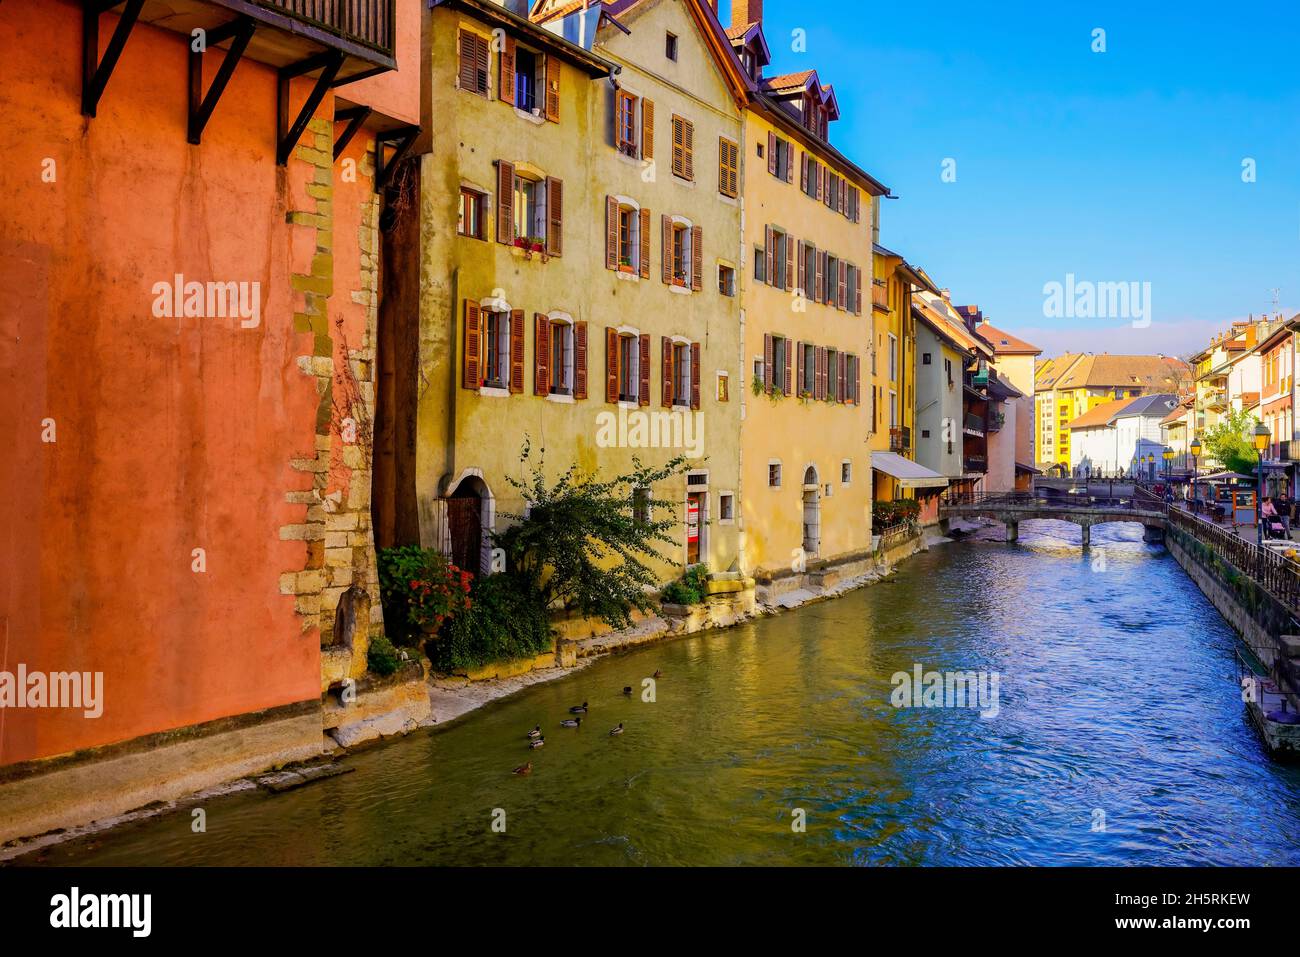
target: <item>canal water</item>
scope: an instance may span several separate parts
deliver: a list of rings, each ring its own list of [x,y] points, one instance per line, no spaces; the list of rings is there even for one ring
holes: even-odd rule
[[[1027,521],[1017,545],[978,539],[943,545],[907,561],[890,581],[783,615],[610,658],[436,729],[345,759],[356,771],[281,795],[247,791],[206,802],[206,833],[193,833],[188,808],[49,849],[27,863],[300,865],[739,865],[832,864],[887,865],[1300,864],[1300,770],[1270,763],[1245,716],[1238,688],[1233,633],[1169,556],[1143,542],[1137,524],[1098,527],[1089,554],[1081,551],[1077,526]],[[894,708],[892,675],[923,671],[972,671],[998,675],[998,708]],[[578,731],[559,727],[569,707],[587,700],[591,709]],[[622,696],[659,669],[653,703]],[[540,723],[546,746],[529,753],[524,733]],[[516,777],[511,770],[531,758],[533,774]]]

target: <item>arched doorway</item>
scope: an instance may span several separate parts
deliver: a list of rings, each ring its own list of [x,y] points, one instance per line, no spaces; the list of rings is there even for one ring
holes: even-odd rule
[[[815,467],[811,465],[806,468],[803,480],[803,551],[806,556],[813,557],[820,553],[820,498],[821,492],[818,473]]]
[[[450,559],[458,567],[476,575],[486,570],[488,563],[487,558],[490,546],[491,510],[491,494],[485,482],[476,475],[468,475],[456,485],[446,500]]]

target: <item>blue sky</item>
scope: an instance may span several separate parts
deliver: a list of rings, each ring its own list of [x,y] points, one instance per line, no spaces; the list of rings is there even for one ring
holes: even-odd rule
[[[1300,44],[1300,12],[1288,4],[1041,2],[873,4],[849,0],[766,0],[764,17],[775,73],[813,68],[837,90],[843,118],[832,126],[831,141],[899,195],[882,207],[882,242],[924,269],[960,303],[978,303],[992,322],[1026,336],[1052,354],[1069,349],[1103,352],[1187,354],[1234,319],[1271,310],[1274,287],[1288,316],[1300,308],[1300,78],[1293,61]],[[1151,324],[1143,329],[1124,319],[1045,318],[1043,284],[1064,281],[1070,272],[1080,281],[1151,283]],[[793,51],[791,30],[807,30],[807,53]],[[1094,28],[1105,29],[1106,52],[1092,52]],[[942,163],[955,159],[956,182],[941,181]],[[1242,162],[1254,159],[1256,182],[1244,183]]]

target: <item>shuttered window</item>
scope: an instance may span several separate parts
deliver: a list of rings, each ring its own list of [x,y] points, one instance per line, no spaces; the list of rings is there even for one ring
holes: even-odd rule
[[[719,191],[722,195],[732,198],[738,198],[739,148],[738,144],[724,137],[719,138]]]
[[[469,31],[461,30],[459,34],[459,67],[457,84],[460,89],[486,96],[488,92],[488,67],[489,59],[487,39]]]
[[[682,179],[694,181],[693,152],[693,141],[694,131],[692,122],[674,114],[672,118],[673,139],[672,144],[672,173]]]

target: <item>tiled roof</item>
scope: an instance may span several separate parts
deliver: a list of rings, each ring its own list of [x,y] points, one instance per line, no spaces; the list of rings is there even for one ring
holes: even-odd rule
[[[1176,398],[1171,394],[1153,394],[1132,399],[1128,407],[1122,412],[1122,416],[1140,415],[1151,416],[1157,414],[1162,416],[1171,410],[1176,410],[1178,404]]]
[[[986,322],[976,327],[977,333],[993,347],[995,354],[1004,354],[1008,355],[1019,354],[1039,355],[1042,350],[1025,341]]]
[[[810,78],[816,75],[816,70],[806,70],[795,73],[786,74],[764,79],[762,83],[764,89],[772,91],[785,91],[805,86]]]
[[[729,39],[734,40],[742,39],[755,24],[751,23],[743,26],[734,26],[726,29],[726,34]]]
[[[1174,385],[1179,377],[1188,375],[1188,368],[1182,361],[1168,357],[1101,354],[1087,355],[1055,383],[1056,388],[1065,389],[1088,387],[1134,387],[1167,389]]]
[[[1099,405],[1077,417],[1069,423],[1070,430],[1107,426],[1122,412],[1130,405],[1136,402],[1136,399],[1124,399],[1110,401]]]

